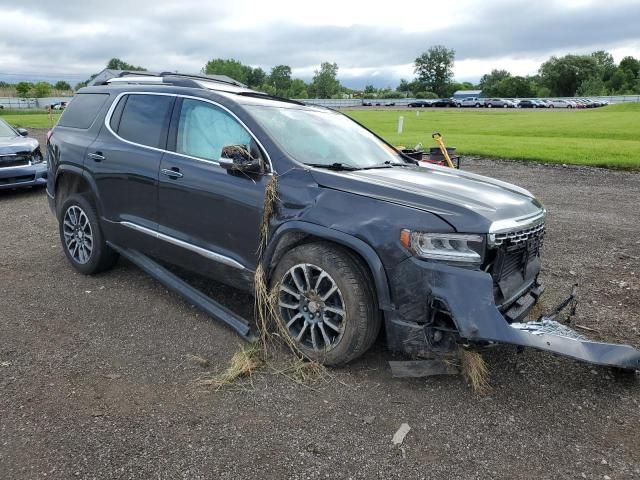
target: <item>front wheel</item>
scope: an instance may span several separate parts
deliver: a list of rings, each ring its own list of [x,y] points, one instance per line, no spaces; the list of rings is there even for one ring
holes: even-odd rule
[[[73,194],[64,201],[60,209],[59,234],[65,255],[74,268],[82,273],[90,275],[109,269],[114,265],[118,258],[118,254],[111,249],[106,243],[101,230],[95,208],[86,197],[78,194]]]
[[[302,353],[309,358],[329,366],[342,365],[360,356],[368,350],[375,340],[380,330],[381,319],[368,271],[354,255],[341,247],[326,243],[311,243],[298,246],[285,254],[272,275],[271,288],[277,287],[279,319],[290,337]]]

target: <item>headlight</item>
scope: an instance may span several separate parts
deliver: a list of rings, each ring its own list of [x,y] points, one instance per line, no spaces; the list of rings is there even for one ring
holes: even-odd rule
[[[421,258],[451,262],[456,262],[479,265],[482,261],[484,249],[484,236],[475,234],[451,234],[429,233],[410,231],[405,229],[401,231],[400,239],[402,243],[416,255]]]

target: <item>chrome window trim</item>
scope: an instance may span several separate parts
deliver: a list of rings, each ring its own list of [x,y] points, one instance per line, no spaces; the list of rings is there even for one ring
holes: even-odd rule
[[[198,254],[204,257],[240,270],[246,270],[245,266],[233,259],[229,257],[184,241],[176,238],[128,221],[123,221],[118,224],[137,231],[186,249]]]
[[[543,209],[535,214],[523,217],[501,220],[495,221],[490,225],[489,232],[490,234],[508,232],[514,230],[519,230],[524,228],[536,226],[545,221],[546,209]]]
[[[209,103],[221,109],[227,113],[239,123],[249,134],[258,145],[264,153],[269,170],[268,174],[272,174],[274,170],[272,162],[268,153],[264,146],[242,120],[230,110],[219,103],[212,100],[189,95],[160,92],[134,91],[126,91],[118,94],[109,108],[105,117],[104,124],[108,131],[117,139],[131,145],[156,151],[176,155],[212,165],[221,165],[217,161],[205,159],[164,149],[162,149],[141,144],[125,139],[114,132],[110,125],[111,118],[116,107],[122,97],[126,95],[147,95],[166,96],[178,98],[186,98]]]

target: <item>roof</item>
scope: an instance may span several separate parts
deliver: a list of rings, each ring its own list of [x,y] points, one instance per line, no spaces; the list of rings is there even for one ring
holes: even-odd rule
[[[103,69],[94,79],[88,82],[88,86],[93,86],[102,84],[110,79],[123,76],[123,74],[128,73],[132,75],[141,75],[153,77],[161,76],[163,74],[169,74],[174,73],[177,75],[181,75],[176,72],[154,72],[145,70],[141,71],[113,70],[115,69]],[[197,74],[198,77],[210,79],[214,81],[218,81],[233,84],[239,87],[246,88],[247,86],[236,80],[225,75],[213,75]]]

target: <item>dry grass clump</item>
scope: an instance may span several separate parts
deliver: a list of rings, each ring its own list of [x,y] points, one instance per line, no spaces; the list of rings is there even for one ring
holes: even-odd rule
[[[481,354],[478,352],[460,348],[459,351],[459,356],[460,366],[463,375],[475,393],[482,394],[488,393],[490,391],[489,374],[489,369]]]
[[[257,341],[241,348],[232,358],[229,367],[221,374],[209,379],[201,380],[199,384],[212,386],[217,390],[229,386],[238,380],[249,377],[262,367],[267,367],[275,374],[282,375],[296,383],[306,385],[328,376],[327,370],[322,364],[306,359],[286,330],[280,318],[278,302],[278,284],[270,289],[262,260],[269,238],[272,218],[276,215],[279,201],[277,176],[275,172],[265,189],[264,208],[260,228],[260,242],[258,252],[259,260],[254,277],[255,321],[259,336]],[[284,346],[289,355],[282,359],[277,356]]]
[[[231,358],[229,365],[225,371],[210,378],[204,378],[198,381],[198,385],[211,386],[217,391],[229,386],[241,379],[247,379],[251,380],[251,376],[264,364],[259,347],[258,343],[250,343],[242,346]]]

